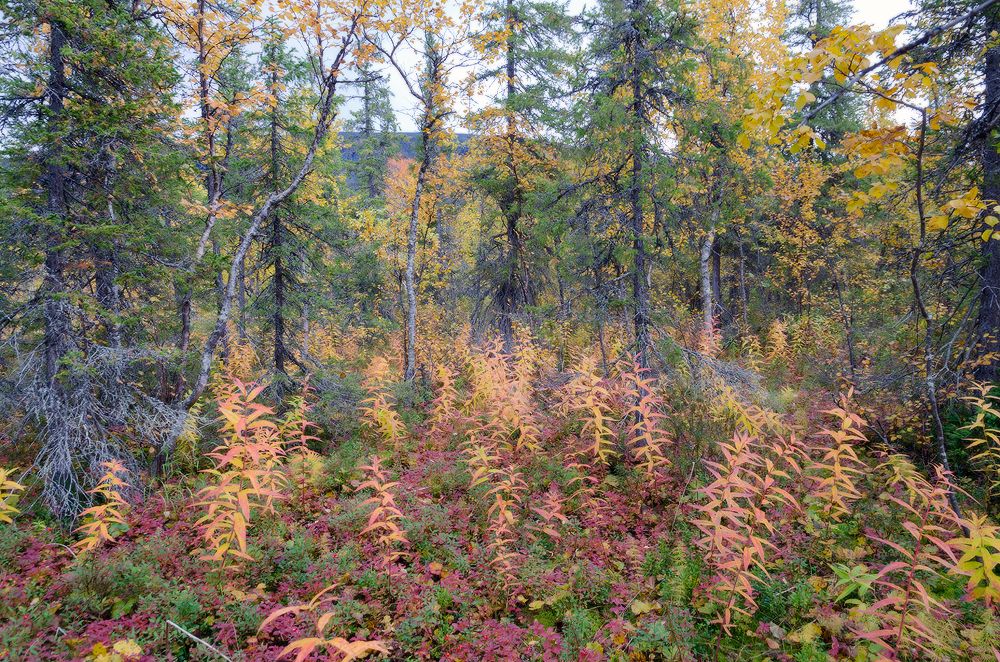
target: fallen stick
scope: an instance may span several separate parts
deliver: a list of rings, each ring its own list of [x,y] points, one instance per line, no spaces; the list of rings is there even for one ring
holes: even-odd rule
[[[232,659],[207,642],[194,635],[179,625],[168,619],[166,622],[183,634],[199,644],[200,644],[228,662],[232,662]]]

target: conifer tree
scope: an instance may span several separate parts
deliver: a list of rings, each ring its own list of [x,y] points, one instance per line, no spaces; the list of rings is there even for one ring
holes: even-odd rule
[[[593,38],[583,57],[583,97],[577,109],[583,153],[587,162],[589,199],[601,203],[596,207],[620,220],[618,241],[628,243],[635,354],[642,369],[649,367],[651,306],[649,292],[650,264],[646,225],[654,184],[669,165],[666,136],[675,117],[675,108],[691,95],[688,87],[691,62],[688,47],[693,35],[693,22],[677,2],[645,0],[603,0],[584,16],[585,29]]]
[[[7,136],[3,157],[2,233],[8,250],[3,255],[4,290],[16,294],[3,311],[7,326],[15,326],[17,399],[7,407],[23,410],[36,427],[40,441],[37,463],[47,505],[59,516],[74,518],[88,498],[86,489],[96,478],[85,471],[107,460],[135,464],[126,447],[125,432],[156,441],[175,420],[169,409],[143,393],[145,371],[156,357],[139,344],[154,336],[160,317],[147,297],[160,295],[156,282],[163,274],[161,266],[148,252],[149,243],[171,245],[159,214],[170,198],[178,161],[164,149],[175,110],[171,97],[176,79],[166,41],[142,5],[124,5],[95,1],[50,0],[29,3],[6,2],[0,7],[10,38],[5,44],[2,86]]]
[[[365,66],[359,70],[359,105],[352,115],[348,127],[350,132],[349,143],[356,153],[348,169],[356,189],[364,193],[370,204],[376,204],[384,194],[385,181],[388,171],[388,160],[399,150],[396,134],[399,130],[385,77],[371,66]]]
[[[527,0],[501,0],[487,5],[484,17],[486,33],[494,36],[486,45],[487,67],[478,78],[496,95],[497,102],[477,114],[475,121],[478,135],[474,148],[479,158],[473,182],[496,206],[501,224],[501,231],[486,233],[495,241],[484,249],[489,258],[476,266],[488,284],[484,304],[492,311],[508,352],[512,349],[514,319],[525,307],[535,304],[538,292],[542,257],[532,236],[534,222],[544,203],[538,199],[539,181],[551,177],[556,167],[556,149],[546,134],[551,132],[561,79],[565,77],[569,54],[565,51],[572,34],[565,5]]]

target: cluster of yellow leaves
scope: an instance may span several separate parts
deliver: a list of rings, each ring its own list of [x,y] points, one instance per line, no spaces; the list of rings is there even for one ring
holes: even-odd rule
[[[739,396],[734,388],[716,375],[712,383],[713,395],[710,404],[710,412],[717,421],[732,425],[736,430],[745,432],[753,436],[762,436],[768,432],[775,434],[782,434],[786,433],[786,427],[777,413],[771,410],[751,402],[746,402]]]
[[[787,361],[789,357],[787,326],[781,319],[776,318],[771,324],[768,331],[766,362],[773,363],[779,361]]]
[[[95,644],[86,659],[90,662],[123,662],[129,660],[137,659],[142,656],[143,652],[142,647],[137,643],[130,639],[116,641],[110,650],[102,643]]]
[[[856,178],[861,179],[871,176],[883,177],[897,171],[905,165],[905,158],[909,153],[910,136],[902,125],[889,125],[891,126],[870,128],[845,137],[843,144],[845,152],[851,155],[854,168],[853,174]],[[878,199],[884,194],[873,189],[868,192],[871,198]]]
[[[191,66],[189,73],[194,94],[187,104],[199,110],[200,120],[194,124],[188,142],[205,163],[219,158],[215,148],[216,135],[232,118],[236,117],[261,98],[263,91],[255,88],[248,93],[242,91],[226,96],[222,89],[220,73],[225,62],[234,52],[256,40],[265,4],[260,0],[238,0],[231,8],[194,0],[155,0],[154,5],[169,28],[176,43],[190,55]],[[211,204],[216,205],[221,201],[213,200]]]
[[[989,604],[996,604],[1000,599],[1000,575],[997,571],[1000,560],[1000,528],[989,523],[988,518],[978,514],[974,514],[962,522],[969,532],[964,536],[953,539],[949,542],[961,555],[953,569],[954,573],[968,577],[967,592],[970,597],[984,600]]]
[[[330,363],[345,360],[360,355],[360,346],[364,331],[363,327],[353,327],[342,332],[334,323],[325,320],[324,323],[315,328],[310,328],[308,333],[303,336],[303,350],[310,357],[315,359],[321,363]]]
[[[20,512],[16,507],[17,500],[24,488],[21,484],[11,479],[11,475],[17,470],[0,467],[0,522],[7,523],[12,523],[13,517]]]
[[[778,134],[799,113],[818,100],[809,88],[831,72],[835,83],[842,84],[863,82],[871,100],[873,114],[884,114],[904,104],[914,105],[935,94],[938,66],[932,62],[912,62],[898,56],[888,60],[878,75],[868,71],[869,80],[862,81],[862,74],[872,63],[886,58],[895,51],[896,39],[905,26],[899,23],[878,31],[867,25],[839,26],[834,28],[827,37],[818,41],[810,51],[793,55],[753,92],[745,116],[746,133],[741,138],[741,143],[749,143],[751,133],[757,131],[769,137],[772,144],[787,143],[794,153],[812,143],[821,148],[826,147],[812,129],[805,125],[797,124],[782,137]],[[934,129],[954,120],[956,112],[947,106],[941,113],[932,113],[931,122]],[[785,99],[795,97],[792,107],[786,106]]]
[[[102,502],[83,510],[81,514],[83,524],[75,530],[83,536],[73,547],[82,552],[90,552],[106,542],[112,542],[115,534],[128,527],[126,516],[129,505],[122,494],[128,485],[122,478],[129,473],[119,461],[108,461],[101,464],[105,471],[98,483],[89,493]]]
[[[776,160],[769,166],[773,177],[775,196],[778,206],[771,221],[762,225],[761,232],[768,242],[775,246],[775,263],[767,268],[768,275],[787,289],[804,305],[812,294],[809,285],[818,275],[826,261],[825,256],[837,243],[843,233],[837,221],[837,216],[825,212],[821,223],[817,211],[831,173],[829,168],[816,158],[800,157],[793,161]]]
[[[193,469],[197,467],[200,456],[199,448],[200,434],[200,419],[203,408],[203,401],[198,401],[186,413],[181,432],[177,438],[173,462],[179,465],[184,469]]]

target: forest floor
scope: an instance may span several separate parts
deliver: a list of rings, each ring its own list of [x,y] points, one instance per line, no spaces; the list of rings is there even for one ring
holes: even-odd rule
[[[944,554],[923,538],[944,536],[948,517],[939,487],[919,477],[901,456],[883,457],[862,436],[858,418],[828,393],[801,391],[785,399],[786,414],[746,404],[724,390],[700,401],[665,384],[630,402],[628,370],[608,378],[590,370],[555,375],[538,366],[505,368],[495,357],[472,355],[472,369],[447,371],[421,397],[391,384],[377,369],[361,385],[360,426],[348,431],[330,424],[311,430],[308,454],[290,448],[279,467],[281,492],[270,500],[252,492],[243,558],[236,533],[228,552],[206,533],[206,503],[220,474],[179,471],[129,505],[121,524],[92,550],[81,550],[79,536],[53,520],[22,518],[0,530],[0,659],[154,660],[175,659],[271,660],[316,650],[311,659],[353,659],[366,653],[398,659],[496,660],[909,659],[993,659],[1000,635],[992,610],[965,595],[966,577],[935,565]],[[219,397],[217,410],[278,418],[231,385]],[[223,428],[209,444],[231,449]]]

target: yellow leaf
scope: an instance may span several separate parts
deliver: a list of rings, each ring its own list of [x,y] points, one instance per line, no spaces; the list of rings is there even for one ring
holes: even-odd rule
[[[121,655],[127,659],[141,656],[143,652],[143,648],[134,641],[129,639],[127,640],[121,640],[115,643],[113,647],[113,651]]]
[[[814,622],[810,622],[798,630],[787,635],[786,639],[791,642],[795,643],[806,644],[813,642],[821,633],[821,627]]]
[[[930,231],[943,231],[948,227],[949,219],[947,215],[940,214],[942,215],[936,215],[927,220],[927,229]]]
[[[799,94],[795,104],[797,110],[802,110],[806,105],[815,101],[816,99],[815,95],[808,91],[804,90]]]
[[[655,604],[651,604],[640,600],[635,600],[631,605],[630,609],[633,614],[638,616],[654,610],[656,606]]]

